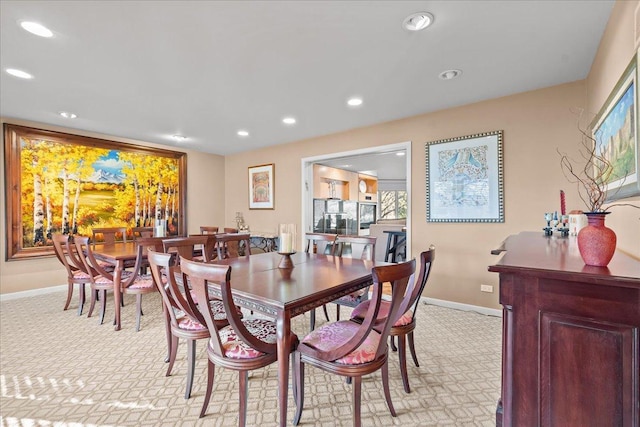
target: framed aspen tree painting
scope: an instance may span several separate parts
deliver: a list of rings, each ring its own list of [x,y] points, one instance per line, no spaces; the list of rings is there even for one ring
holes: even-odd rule
[[[186,154],[179,152],[9,124],[4,124],[7,260],[30,258],[54,254],[51,235],[58,233],[69,235],[91,235],[91,228],[125,226],[129,228],[154,225],[157,219],[166,225],[168,235],[184,235],[186,231],[184,212],[186,197]]]

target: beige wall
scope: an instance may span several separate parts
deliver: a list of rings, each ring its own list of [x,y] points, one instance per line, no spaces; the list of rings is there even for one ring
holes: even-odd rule
[[[640,1],[618,1],[613,8],[612,13],[587,79],[587,110],[591,118],[595,117],[604,104],[629,63],[636,53],[639,46],[636,45],[636,32],[640,32],[640,28],[634,29],[634,17],[638,14],[637,10],[640,6]],[[640,210],[624,207],[614,207],[607,219],[607,225],[617,232],[618,248],[640,257]],[[634,197],[625,200],[625,202],[633,203],[640,206],[640,197]],[[638,19],[640,26],[640,15]]]
[[[187,224],[189,233],[198,233],[200,225],[217,225],[222,226],[224,222],[224,157],[186,150],[176,149],[187,153]],[[2,156],[0,171],[1,180],[0,231],[0,294],[36,289],[66,284],[66,274],[56,257],[34,260],[6,261],[5,208],[4,161],[4,149]],[[44,129],[48,129],[147,146],[166,148],[161,146],[134,140],[78,131],[72,129],[49,126],[31,122],[3,118],[1,121]]]

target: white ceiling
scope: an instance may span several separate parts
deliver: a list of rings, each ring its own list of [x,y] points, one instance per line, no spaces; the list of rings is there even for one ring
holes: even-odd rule
[[[224,155],[298,140],[586,78],[614,1],[249,1],[0,1],[1,26],[0,63],[2,69],[0,115]],[[421,32],[409,33],[400,24],[409,13],[426,10],[435,16],[435,24]],[[24,20],[39,21],[55,33],[50,40],[23,31],[18,23]],[[21,80],[4,73],[5,68],[20,68],[34,75],[33,80]],[[462,77],[449,81],[439,80],[438,73],[451,68],[462,69]],[[363,106],[349,109],[345,103],[351,95],[363,96]],[[293,126],[282,125],[282,117],[293,114],[299,122]],[[78,114],[75,120],[62,119],[57,113],[64,110]],[[176,133],[189,138],[181,144],[169,138]],[[247,139],[235,135],[239,128],[251,132]]]

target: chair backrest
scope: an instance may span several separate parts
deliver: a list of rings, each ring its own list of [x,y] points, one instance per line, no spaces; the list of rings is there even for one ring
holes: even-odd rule
[[[223,229],[224,233],[238,233],[238,229],[237,228],[233,228],[225,227]]]
[[[152,275],[162,298],[164,306],[169,317],[170,323],[174,326],[178,326],[177,312],[183,312],[194,320],[200,321],[195,317],[197,313],[191,313],[191,306],[186,299],[178,287],[175,277],[176,269],[172,260],[172,255],[159,252],[149,249],[147,253],[147,257]],[[174,297],[174,295],[180,295],[180,303]],[[181,310],[184,306],[188,311]],[[166,281],[162,279],[166,277]]]
[[[219,227],[215,226],[200,226],[200,233],[203,234],[214,234],[218,233]]]
[[[324,253],[328,255],[335,255],[336,251],[336,240],[338,236],[337,234],[317,233],[305,233],[306,245],[305,252],[310,253],[317,253],[318,246],[318,242],[322,242],[325,244],[324,249]]]
[[[52,235],[52,239],[56,256],[63,265],[67,271],[69,277],[72,278],[74,272],[79,270],[69,259],[70,255],[67,254],[75,247],[69,245],[69,236],[57,233]]]
[[[164,253],[177,252],[178,256],[175,261],[179,263],[179,256],[190,260],[193,259],[196,247],[200,247],[204,252],[209,236],[200,235],[199,236],[181,237],[162,240]]]
[[[127,237],[126,235],[127,231],[127,227],[108,227],[104,228],[92,228],[92,240],[94,247],[98,240],[98,236],[102,237],[101,243],[102,242],[105,244],[115,244],[117,240],[117,236],[120,235],[122,239],[122,242],[127,242]]]
[[[93,271],[109,280],[114,280],[112,274],[104,270],[95,258],[90,242],[90,238],[86,236],[75,236],[74,241],[76,248],[77,254],[83,263],[86,269],[85,271]]]
[[[131,228],[133,240],[135,241],[140,238],[146,238],[153,237],[154,231],[154,227],[135,227]]]
[[[338,248],[336,251],[336,256],[343,257],[351,257],[354,253],[354,247],[358,247],[356,253],[361,253],[360,259],[364,260],[373,261],[375,254],[375,248],[377,237],[359,236],[338,236],[336,243],[338,244]]]
[[[377,267],[372,268],[373,288],[373,294],[366,313],[362,322],[356,333],[351,336],[347,341],[340,345],[324,351],[318,350],[315,355],[322,360],[333,361],[345,356],[358,348],[374,329],[380,333],[381,337],[378,346],[375,350],[375,358],[377,359],[383,355],[386,350],[388,336],[393,323],[388,320],[398,318],[400,306],[406,297],[407,286],[415,271],[415,259],[407,262]],[[389,282],[392,287],[392,296],[389,308],[389,315],[384,322],[382,328],[377,320],[381,305],[383,292],[383,284]]]
[[[188,279],[196,295],[198,301],[206,301],[210,300],[209,291],[209,286],[220,292],[229,324],[234,330],[239,338],[253,348],[266,354],[274,354],[276,350],[276,343],[268,343],[259,339],[248,331],[237,312],[233,298],[230,279],[231,273],[231,267],[222,265],[198,263],[184,259],[180,261],[182,273],[186,276],[184,280]],[[215,322],[213,313],[209,304],[203,304],[199,307],[211,335],[210,346],[218,357],[226,357],[219,334],[220,325]]]
[[[420,256],[421,266],[419,275],[417,279],[411,281],[407,290],[408,296],[402,304],[399,311],[400,315],[410,310],[412,313],[412,317],[415,317],[417,309],[417,305],[427,282],[435,257],[435,246],[431,245],[428,250],[421,253]]]
[[[251,254],[250,234],[246,233],[226,233],[224,234],[220,234],[216,236],[217,248],[217,253],[218,259],[231,258],[235,258],[240,256],[240,244],[243,243],[244,247],[244,256],[248,258]]]

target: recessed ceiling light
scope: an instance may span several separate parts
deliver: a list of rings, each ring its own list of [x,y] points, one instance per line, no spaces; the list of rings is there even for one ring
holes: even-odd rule
[[[26,79],[32,79],[33,77],[32,75],[28,73],[21,70],[10,68],[9,68],[5,71],[9,74],[19,78]]]
[[[362,98],[357,97],[353,97],[353,98],[348,99],[347,103],[348,105],[353,107],[362,105],[363,101]]]
[[[402,25],[406,30],[411,31],[419,31],[425,29],[433,23],[434,19],[433,15],[427,12],[417,12],[412,14],[405,18]]]
[[[286,124],[291,125],[296,123],[296,119],[292,117],[286,117],[281,121]]]
[[[396,156],[405,156],[405,152],[398,152],[397,151]]]
[[[188,139],[187,138],[186,136],[176,134],[171,137],[178,142],[182,142]]]
[[[245,130],[238,130],[237,133],[238,136],[245,137],[249,136],[249,132]]]
[[[40,24],[33,22],[25,21],[20,24],[22,28],[31,33],[38,36],[43,37],[49,38],[53,36],[53,32],[47,28]]]
[[[453,69],[449,70],[446,70],[439,74],[439,78],[445,80],[450,80],[459,77],[462,73],[462,71],[457,69]]]
[[[73,119],[77,117],[78,116],[74,113],[65,111],[60,111],[59,114],[61,116],[68,119]]]

